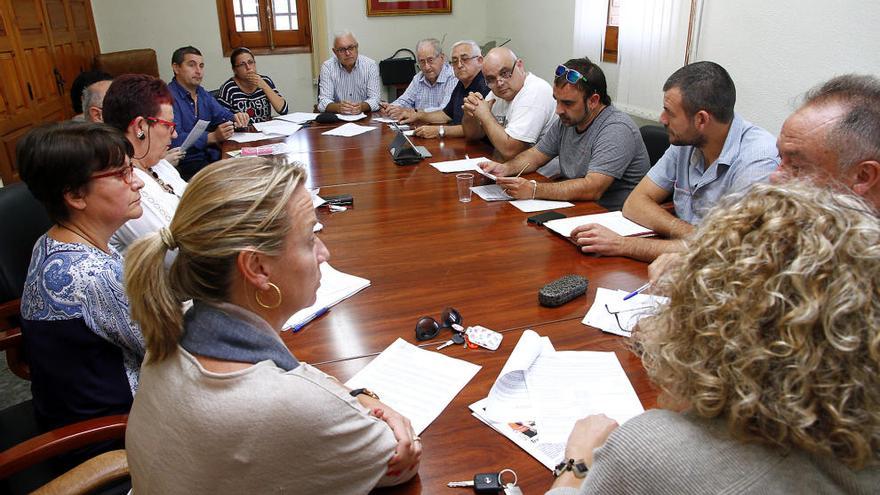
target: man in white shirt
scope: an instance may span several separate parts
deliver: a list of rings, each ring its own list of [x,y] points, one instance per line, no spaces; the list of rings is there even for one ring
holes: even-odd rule
[[[486,83],[492,91],[485,99],[478,93],[471,93],[464,101],[464,116],[462,122],[465,137],[469,140],[478,140],[487,137],[496,150],[496,158],[507,161],[537,142],[555,120],[555,102],[550,84],[525,70],[523,61],[517,58],[513,51],[505,47],[498,47],[491,50],[484,58],[483,73]]]
[[[321,66],[319,80],[319,93],[317,109],[321,112],[330,112],[346,114],[356,114],[378,110],[381,86],[378,65],[374,60],[359,54],[357,40],[350,31],[343,31],[335,34],[332,50],[335,56],[325,61]]]
[[[416,50],[420,72],[415,75],[404,93],[391,104],[384,103],[380,104],[383,114],[400,121],[406,122],[413,121],[418,113],[438,111],[445,107],[458,81],[455,76],[452,69],[447,63],[439,39],[429,38],[418,42]]]

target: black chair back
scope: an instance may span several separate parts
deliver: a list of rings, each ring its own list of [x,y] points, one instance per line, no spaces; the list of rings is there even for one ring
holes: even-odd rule
[[[640,132],[647,149],[651,165],[655,165],[663,155],[670,145],[666,129],[662,126],[650,125],[640,127]]]
[[[34,198],[25,184],[20,182],[0,188],[0,216],[3,220],[0,224],[0,303],[20,298],[35,242],[42,235],[50,228],[52,224],[42,204]]]

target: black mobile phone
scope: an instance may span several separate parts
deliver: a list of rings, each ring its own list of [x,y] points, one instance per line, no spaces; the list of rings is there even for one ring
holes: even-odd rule
[[[338,195],[326,196],[321,196],[328,204],[337,205],[353,205],[353,198],[351,194],[342,194]]]
[[[562,218],[566,218],[566,215],[554,211],[551,211],[528,217],[527,222],[540,226],[544,224],[545,222]]]

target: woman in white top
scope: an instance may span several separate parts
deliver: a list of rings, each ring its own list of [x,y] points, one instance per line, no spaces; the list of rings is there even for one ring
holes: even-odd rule
[[[126,261],[126,286],[133,316],[141,325],[147,349],[138,393],[128,420],[126,446],[134,493],[240,493],[365,494],[375,487],[402,483],[416,474],[422,446],[409,421],[364,389],[350,391],[335,379],[296,359],[280,338],[283,323],[296,311],[314,304],[320,280],[319,264],[330,257],[326,248],[313,231],[316,218],[302,167],[258,158],[219,161],[203,169],[193,179],[169,227],[144,237],[130,248]],[[177,254],[170,267],[162,263],[169,251]],[[180,302],[190,299],[195,303],[184,315]]]
[[[131,143],[134,151],[132,158],[135,173],[145,184],[141,192],[143,214],[140,218],[129,220],[111,237],[111,244],[123,254],[136,239],[169,225],[186,186],[185,182],[174,167],[163,158],[176,134],[171,94],[162,80],[145,74],[128,74],[117,77],[108,89],[103,102],[103,115],[105,123],[122,131]]]

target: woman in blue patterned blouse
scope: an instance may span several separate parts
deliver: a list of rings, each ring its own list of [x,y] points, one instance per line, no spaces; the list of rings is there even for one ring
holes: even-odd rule
[[[144,341],[138,325],[130,318],[129,303],[123,288],[122,258],[108,243],[112,234],[127,221],[141,216],[140,189],[145,185],[132,171],[130,142],[118,131],[102,124],[64,122],[36,128],[20,141],[17,152],[20,175],[36,198],[44,204],[54,224],[35,244],[21,301],[22,331],[32,378],[33,402],[37,418],[43,428],[54,428],[89,418],[128,412],[138,385],[139,372],[144,353]]]
[[[220,87],[218,101],[224,106],[234,113],[241,112],[247,113],[250,117],[252,122],[262,122],[271,120],[272,108],[280,115],[287,114],[288,110],[287,102],[276,88],[271,78],[257,73],[255,60],[250,50],[243,47],[234,50],[230,57],[233,73],[233,77],[229,79]]]

